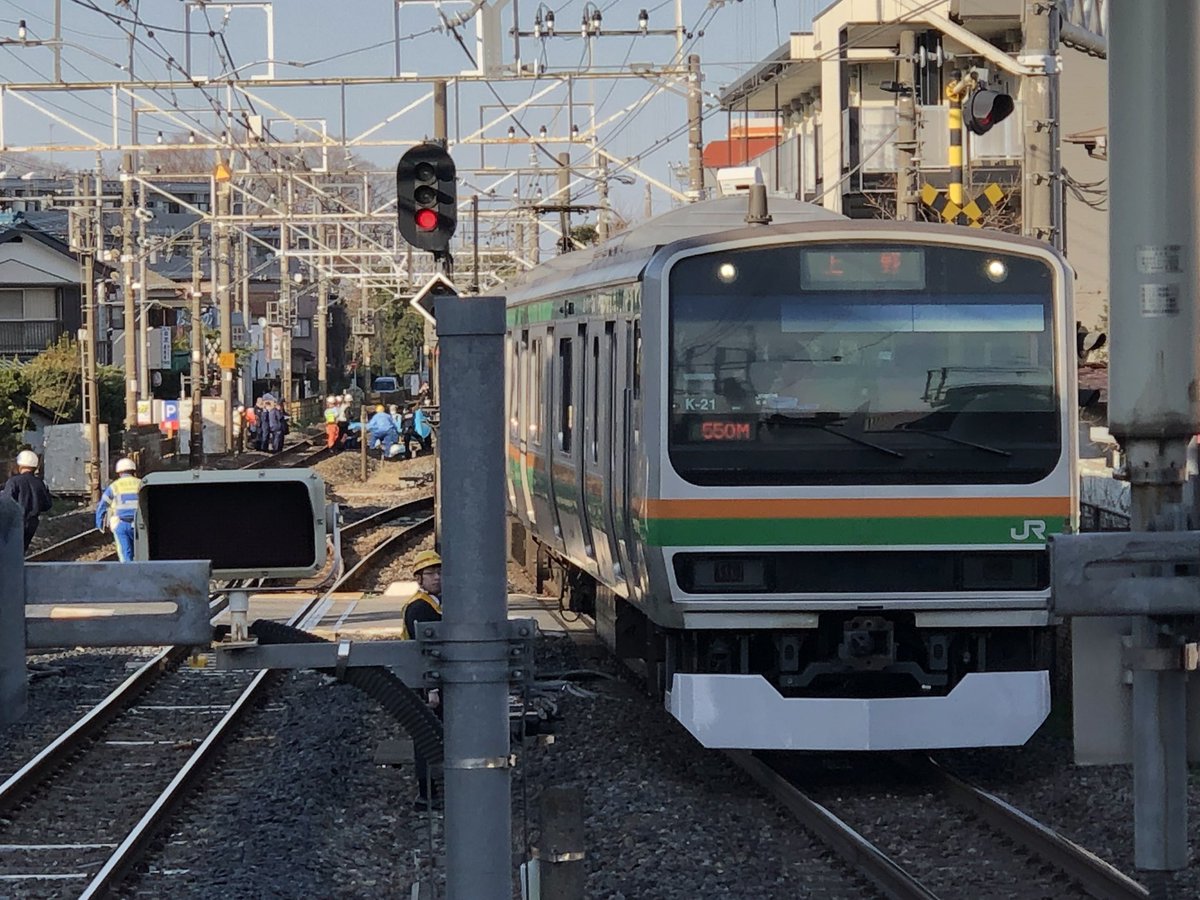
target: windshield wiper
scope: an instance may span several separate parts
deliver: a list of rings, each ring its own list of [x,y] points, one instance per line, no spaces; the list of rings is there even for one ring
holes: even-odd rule
[[[905,459],[905,454],[834,428],[823,422],[776,413],[767,419],[767,423],[776,423],[816,429],[838,436],[855,443],[899,459]]]
[[[1011,457],[1012,453],[1003,449],[966,440],[948,435],[940,432],[918,429],[903,428],[892,430],[904,433],[914,433],[931,436],[950,442],[1006,457]]]

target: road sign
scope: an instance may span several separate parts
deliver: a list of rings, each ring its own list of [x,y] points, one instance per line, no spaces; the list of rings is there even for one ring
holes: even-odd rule
[[[180,406],[179,401],[173,400],[164,400],[162,410],[162,425],[164,429],[171,431],[175,431],[179,429],[180,411]]]
[[[236,354],[232,352],[221,352],[218,357],[219,365],[221,369],[230,370],[237,368],[236,358]]]
[[[434,304],[438,296],[451,295],[458,295],[457,289],[449,279],[439,272],[433,276],[408,302],[426,319],[431,323],[435,323],[435,315]]]

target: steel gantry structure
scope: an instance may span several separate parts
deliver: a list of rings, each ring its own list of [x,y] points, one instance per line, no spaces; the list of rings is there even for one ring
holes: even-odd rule
[[[53,65],[33,80],[10,79],[0,87],[0,152],[15,160],[25,153],[95,160],[98,175],[106,159],[121,161],[122,195],[99,199],[121,209],[127,235],[134,216],[141,235],[150,198],[192,214],[221,245],[210,283],[214,302],[221,310],[222,351],[230,352],[230,248],[255,244],[276,254],[284,276],[296,260],[310,269],[312,283],[342,284],[350,294],[411,295],[436,269],[430,256],[409,250],[397,236],[391,159],[425,138],[442,141],[457,153],[463,218],[470,221],[471,286],[484,292],[539,260],[542,237],[568,247],[573,242],[569,212],[585,192],[595,192],[599,233],[613,230],[608,183],[642,180],[681,203],[703,194],[698,152],[687,192],[680,192],[642,169],[639,158],[619,158],[604,147],[604,135],[665,94],[678,93],[688,101],[677,132],[699,140],[701,118],[716,106],[702,103],[698,59],[684,56],[691,34],[683,25],[683,0],[676,0],[674,28],[650,29],[647,13],[614,35],[674,38],[662,64],[615,67],[594,64],[592,46],[606,32],[598,13],[584,20],[579,36],[555,30],[551,13],[536,12],[532,29],[525,27],[515,2],[476,0],[436,5],[425,0],[378,0],[392,14],[392,71],[367,75],[308,74],[310,64],[278,59],[276,4],[254,0],[231,0],[218,6],[188,0],[180,27],[167,29],[184,47],[165,44],[163,23],[147,22],[127,6],[111,12],[85,0],[70,0],[112,26],[128,45],[128,59],[118,61],[64,38],[63,1],[55,0],[51,34],[42,36],[22,20],[15,34],[0,38],[0,45],[13,54],[50,53]],[[471,68],[438,76],[405,71],[403,50],[408,39],[437,32],[456,40]],[[522,59],[522,38],[541,50],[567,37],[585,42],[590,67],[562,69]],[[119,254],[127,307],[146,308],[145,247],[124,244]],[[642,82],[643,95],[606,115],[596,109],[594,84],[617,81]],[[238,65],[225,36],[231,18],[261,37],[264,57]],[[127,379],[127,421],[134,422],[136,398],[148,396],[144,347],[124,360],[140,371]],[[171,188],[179,180],[209,182],[208,203],[191,202]],[[201,71],[193,40],[212,41],[218,64]],[[437,15],[434,26],[406,34],[402,19],[409,14]],[[522,82],[529,96],[508,103],[495,87],[506,82]],[[56,141],[32,139],[39,123],[67,136]],[[87,116],[67,111],[58,99],[68,94]],[[479,92],[488,92],[477,118],[467,112]],[[507,164],[512,151],[529,157],[523,165]],[[286,319],[289,287],[282,286],[279,299]],[[474,29],[474,54],[459,33]],[[353,126],[365,108],[373,111],[371,121]],[[226,425],[234,397],[226,384]],[[467,235],[459,232],[460,252],[468,248]]]

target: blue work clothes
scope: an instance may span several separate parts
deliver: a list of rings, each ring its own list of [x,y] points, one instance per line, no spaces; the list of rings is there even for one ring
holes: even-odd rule
[[[418,407],[413,414],[413,432],[424,442],[430,437],[432,429],[428,418],[423,410]]]
[[[3,495],[11,498],[22,508],[24,519],[24,546],[27,550],[38,527],[40,514],[50,510],[52,502],[52,498],[43,480],[32,472],[24,472],[11,476],[3,487]]]
[[[399,439],[393,418],[387,412],[376,412],[367,423],[367,429],[371,437],[372,445],[382,444],[385,450]]]
[[[138,504],[138,495],[141,485],[140,479],[131,475],[122,475],[113,481],[104,492],[96,511],[95,523],[98,530],[110,530],[114,535],[120,562],[127,562],[133,559],[134,522]]]

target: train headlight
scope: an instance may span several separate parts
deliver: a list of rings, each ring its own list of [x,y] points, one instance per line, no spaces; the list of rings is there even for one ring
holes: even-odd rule
[[[1001,283],[1005,281],[1008,275],[1008,266],[1002,259],[990,259],[986,264],[985,269],[985,273],[989,280],[995,283]]]
[[[737,267],[732,262],[724,262],[719,265],[717,269],[717,276],[720,281],[726,284],[730,284],[736,281],[739,275]]]

